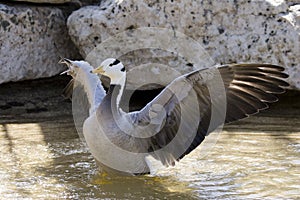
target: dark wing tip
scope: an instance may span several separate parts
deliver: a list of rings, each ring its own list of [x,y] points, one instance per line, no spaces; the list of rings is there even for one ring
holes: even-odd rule
[[[232,78],[237,79],[238,76],[248,77],[248,79],[252,79],[251,78],[255,79],[259,79],[259,81],[264,81],[267,83],[282,87],[288,87],[289,85],[284,79],[288,78],[289,76],[288,74],[284,72],[285,68],[281,66],[269,64],[233,64],[229,65],[224,65],[225,69],[226,67],[230,69],[230,71],[232,71],[234,77]],[[256,81],[252,80],[253,84]]]
[[[264,64],[254,63],[243,63],[239,64],[233,64],[228,66],[240,67],[244,68],[246,67],[259,68],[267,70],[282,71],[286,70],[285,69],[284,67],[278,65],[268,64],[262,63]]]
[[[62,96],[66,99],[72,99],[73,90],[74,84],[74,79],[72,79],[63,90],[62,92]]]
[[[284,73],[285,68],[277,65],[265,64],[231,64],[229,65],[221,66],[219,70],[223,79],[225,87],[227,85],[227,102],[229,107],[227,111],[227,117],[226,122],[232,122],[244,118],[242,114],[243,113],[249,116],[267,108],[268,108],[267,103],[272,103],[278,101],[278,98],[274,95],[284,93],[289,85],[284,79],[289,78],[288,74]],[[240,116],[235,112],[240,111]]]

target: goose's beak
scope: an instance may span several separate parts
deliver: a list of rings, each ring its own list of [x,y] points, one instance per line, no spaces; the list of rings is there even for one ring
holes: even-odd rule
[[[91,73],[98,74],[104,75],[103,74],[105,73],[105,69],[104,71],[103,66],[101,66],[91,71]]]
[[[60,75],[66,74],[70,75],[68,74],[72,71],[72,67],[73,61],[70,60],[66,58],[61,59],[58,63],[61,64],[66,64],[68,68],[65,72],[64,70]]]
[[[73,63],[72,62],[71,60],[66,58],[62,58],[59,62],[59,64],[67,64],[65,65],[69,66]]]

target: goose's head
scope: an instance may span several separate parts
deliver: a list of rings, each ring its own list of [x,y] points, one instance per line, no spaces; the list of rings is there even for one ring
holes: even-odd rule
[[[61,75],[63,74],[67,74],[75,78],[78,73],[79,70],[83,70],[87,72],[89,72],[94,69],[93,68],[88,62],[82,61],[73,61],[66,58],[63,58],[63,59],[59,61],[59,63],[64,64],[66,64],[68,68],[67,70],[61,73]]]
[[[101,63],[101,65],[95,69],[91,71],[93,73],[103,75],[109,77],[111,80],[111,84],[120,82],[122,80],[125,78],[126,74],[125,68],[123,64],[117,59],[113,58],[109,58],[107,59]]]

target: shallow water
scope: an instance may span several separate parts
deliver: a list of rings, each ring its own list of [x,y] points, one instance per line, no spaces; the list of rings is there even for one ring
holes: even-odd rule
[[[2,198],[15,198],[19,197],[26,198],[88,198],[147,199],[179,199],[183,198],[188,199],[225,199],[229,198],[234,199],[274,198],[295,199],[300,196],[300,140],[299,133],[281,132],[276,134],[263,132],[242,132],[226,131],[222,132],[218,142],[207,157],[200,158],[201,152],[196,152],[184,159],[174,167],[158,171],[156,176],[124,177],[98,173],[94,160],[78,138],[72,138],[55,141],[45,142],[35,134],[26,139],[18,137],[18,131],[22,131],[28,127],[28,132],[39,131],[39,126],[32,124],[6,124],[8,138],[3,136],[3,125],[1,125],[1,139],[0,148],[1,152],[0,175],[1,186],[0,191]],[[10,135],[12,130],[15,136]]]
[[[123,177],[99,173],[94,160],[76,134],[71,116],[69,112],[70,107],[69,102],[63,101],[58,97],[38,91],[37,93],[30,93],[40,101],[42,97],[43,104],[37,106],[48,108],[48,110],[41,109],[36,112],[27,112],[25,120],[23,112],[27,104],[23,105],[15,103],[10,110],[2,106],[0,122],[0,199],[14,199],[18,198],[39,199],[167,199],[294,199],[300,198],[300,115],[299,94],[285,97],[282,101],[260,115],[226,126],[220,135],[217,143],[207,156],[203,157],[200,150],[195,151],[184,159],[173,168],[161,169],[153,176]],[[6,98],[19,99],[23,98],[16,95],[15,97],[2,97]],[[32,99],[31,104],[37,105]],[[56,107],[58,102],[61,107]]]

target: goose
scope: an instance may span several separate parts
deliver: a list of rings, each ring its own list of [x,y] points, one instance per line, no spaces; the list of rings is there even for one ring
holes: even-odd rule
[[[134,175],[149,174],[151,170],[151,165],[147,157],[151,156],[165,166],[173,166],[200,145],[208,134],[215,130],[221,125],[233,122],[250,116],[268,108],[268,104],[278,101],[277,94],[282,94],[289,85],[285,80],[288,76],[284,71],[284,67],[270,64],[229,64],[203,69],[196,70],[180,76],[167,85],[154,99],[141,109],[137,111],[125,112],[119,107],[126,83],[126,71],[124,65],[118,59],[110,58],[102,62],[100,66],[94,69],[87,61],[74,61],[67,59],[60,61],[68,66],[68,70],[64,72],[73,77],[63,92],[66,97],[74,98],[71,94],[78,90],[80,107],[84,112],[78,114],[81,118],[82,134],[91,153],[103,171]],[[106,94],[99,75],[107,76],[110,80],[110,85]],[[78,86],[73,86],[76,80]]]

